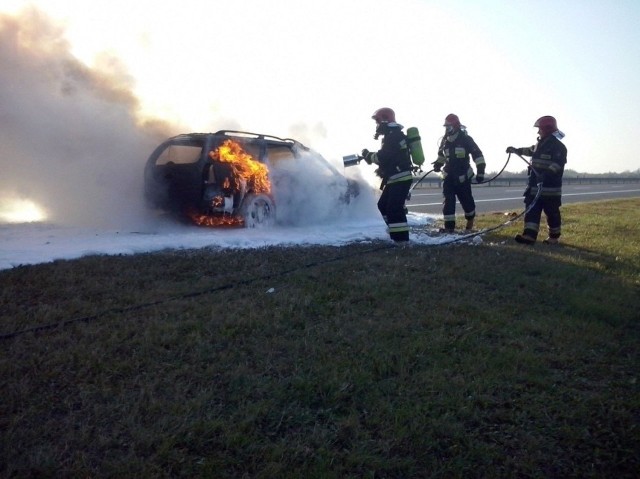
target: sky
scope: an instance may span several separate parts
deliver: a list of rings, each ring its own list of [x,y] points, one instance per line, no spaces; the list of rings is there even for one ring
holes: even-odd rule
[[[396,110],[399,123],[420,128],[425,150],[434,158],[445,115],[456,112],[483,150],[490,169],[498,171],[506,160],[505,147],[534,144],[536,130],[531,126],[540,115],[555,115],[569,150],[569,166],[579,171],[594,172],[637,170],[640,162],[628,153],[633,134],[640,125],[640,94],[636,85],[640,72],[640,3],[635,0],[600,1],[594,0],[449,0],[445,1],[403,0],[391,3],[378,0],[274,0],[268,3],[260,0],[183,0],[179,2],[104,0],[0,0],[0,12],[20,12],[29,4],[50,16],[61,27],[75,57],[95,69],[121,68],[129,78],[132,91],[141,103],[141,113],[175,122],[184,130],[207,131],[230,127],[300,138],[324,155],[335,159],[366,147],[374,147],[371,113],[384,105]]]
[[[380,107],[393,107],[401,125],[419,127],[427,161],[434,161],[445,115],[456,112],[484,153],[489,171],[499,171],[507,159],[505,147],[533,145],[536,139],[535,119],[546,114],[556,116],[568,150],[568,169],[593,173],[637,171],[640,164],[632,150],[634,133],[640,125],[640,95],[636,86],[640,73],[640,3],[634,0],[602,1],[399,0],[392,2],[377,0],[271,0],[183,0],[176,2],[105,0],[0,0],[0,223],[41,219],[71,227],[86,225],[132,230],[146,218],[140,192],[145,159],[161,140],[176,133],[237,129],[299,139],[340,168],[343,156],[379,147],[371,114]],[[347,171],[374,185],[372,169],[363,164]],[[507,171],[522,171],[525,165],[512,158]]]

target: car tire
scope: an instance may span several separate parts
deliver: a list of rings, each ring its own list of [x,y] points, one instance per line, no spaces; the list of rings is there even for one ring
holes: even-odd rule
[[[257,194],[249,193],[244,199],[240,211],[240,216],[243,218],[245,227],[250,228],[259,228],[270,227],[275,224],[275,205],[273,200],[269,195],[263,194]]]

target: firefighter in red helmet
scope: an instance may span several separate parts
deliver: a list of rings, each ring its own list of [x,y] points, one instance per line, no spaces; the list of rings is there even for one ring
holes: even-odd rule
[[[546,216],[549,236],[544,242],[550,244],[558,243],[561,233],[561,215],[560,211],[562,190],[562,179],[565,165],[567,161],[567,147],[560,141],[565,135],[558,129],[556,119],[551,116],[542,116],[534,123],[534,127],[538,129],[538,140],[535,146],[519,148],[507,147],[507,153],[514,153],[532,157],[529,173],[529,182],[524,194],[525,204],[528,210],[524,218],[524,232],[515,236],[515,240],[519,243],[532,245],[536,242],[540,227],[541,214],[544,210]],[[539,184],[541,184],[541,190],[537,201],[532,205],[537,194]]]
[[[445,117],[444,126],[446,130],[439,147],[437,160],[433,164],[435,172],[442,172],[443,180],[443,213],[444,225],[443,232],[453,233],[455,229],[456,218],[455,211],[457,197],[463,209],[466,221],[466,230],[472,230],[476,214],[475,203],[472,193],[471,181],[475,173],[470,164],[470,156],[472,157],[477,169],[476,179],[477,183],[483,183],[486,164],[482,152],[471,136],[467,133],[465,125],[461,125],[458,115],[450,114]]]
[[[372,118],[376,123],[376,129],[374,139],[382,138],[381,148],[376,152],[371,152],[366,149],[362,149],[362,156],[367,163],[379,165],[376,172],[382,180],[381,187],[382,192],[377,204],[379,210],[387,226],[390,237],[394,242],[405,242],[409,240],[409,228],[406,215],[405,202],[413,180],[411,159],[405,133],[401,131],[404,127],[396,122],[395,113],[391,108],[380,108],[373,113]]]

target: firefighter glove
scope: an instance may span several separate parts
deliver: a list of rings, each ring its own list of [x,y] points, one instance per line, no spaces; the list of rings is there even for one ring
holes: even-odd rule
[[[373,154],[373,153],[366,149],[363,149],[361,153],[361,154],[363,158],[366,162],[368,165],[372,164]]]
[[[436,172],[440,172],[442,167],[442,164],[437,162],[432,163],[433,165],[433,171]]]
[[[513,153],[518,154],[518,149],[514,147],[510,146],[506,149],[506,153],[510,154]]]
[[[477,183],[482,183],[484,180],[484,173],[482,173],[478,172],[476,175],[476,179]]]

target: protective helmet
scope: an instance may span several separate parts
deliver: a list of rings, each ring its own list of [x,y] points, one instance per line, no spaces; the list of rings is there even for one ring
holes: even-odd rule
[[[537,127],[540,131],[540,132],[546,136],[551,134],[558,130],[557,123],[555,118],[551,116],[542,116],[534,123],[534,127]]]
[[[446,116],[445,121],[443,126],[448,127],[453,127],[453,129],[458,129],[462,126],[461,125],[460,121],[457,115],[453,114],[450,114]]]
[[[372,117],[377,123],[395,123],[395,112],[390,108],[385,107],[379,109],[375,111]]]

